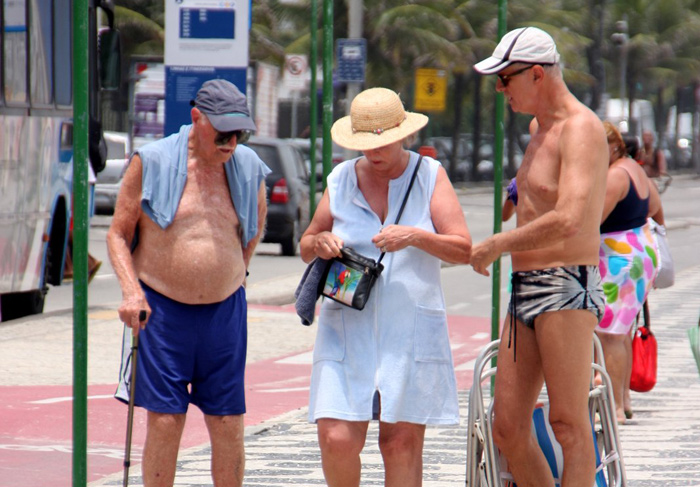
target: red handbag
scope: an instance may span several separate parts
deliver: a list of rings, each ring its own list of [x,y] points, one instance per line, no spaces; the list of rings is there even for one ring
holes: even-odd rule
[[[647,304],[645,301],[643,310],[645,323],[636,330],[632,343],[632,351],[633,359],[630,383],[630,389],[637,392],[648,392],[655,386],[657,379],[657,341],[649,326],[649,313]]]

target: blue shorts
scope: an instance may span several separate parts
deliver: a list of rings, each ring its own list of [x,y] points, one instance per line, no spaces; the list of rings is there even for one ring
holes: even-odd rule
[[[202,305],[190,305],[175,301],[157,292],[141,282],[152,313],[144,330],[140,330],[135,397],[135,405],[156,413],[177,414],[186,413],[189,403],[196,405],[207,415],[239,415],[245,413],[244,377],[247,342],[247,307],[245,289],[242,287],[222,302]]]

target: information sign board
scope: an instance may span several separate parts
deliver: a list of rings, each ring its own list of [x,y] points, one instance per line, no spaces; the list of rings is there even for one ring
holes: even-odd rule
[[[346,82],[365,82],[366,52],[366,39],[352,39],[342,38],[337,40],[336,47],[337,67],[336,76],[336,80]]]
[[[246,93],[249,41],[250,1],[242,0],[166,0],[165,9],[166,26],[165,33],[165,136],[178,131],[181,125],[190,123],[190,102],[204,81],[215,78],[227,79],[236,85],[242,93]]]

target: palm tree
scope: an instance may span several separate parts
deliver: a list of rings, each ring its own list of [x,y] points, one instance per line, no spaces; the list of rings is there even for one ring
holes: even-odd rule
[[[594,108],[599,106],[604,86],[618,86],[605,77],[616,79],[617,54],[609,40],[615,21],[628,14],[630,30],[627,87],[631,99],[643,97],[652,99],[656,106],[658,125],[663,126],[665,115],[679,88],[696,85],[700,75],[700,0],[519,0],[508,4],[508,30],[527,25],[540,26],[554,37],[562,57],[565,79],[572,92]],[[366,86],[386,86],[402,93],[408,102],[412,88],[414,70],[419,67],[434,67],[448,70],[454,75],[447,112],[431,116],[432,125],[450,127],[455,143],[463,121],[469,122],[477,136],[484,121],[490,121],[492,96],[482,96],[482,84],[488,94],[492,92],[494,79],[475,75],[471,65],[493,52],[497,38],[496,11],[498,2],[491,0],[364,0],[364,36],[367,40],[368,56]],[[308,53],[310,0],[301,0],[296,3],[279,0],[257,0],[253,2],[250,52],[250,61],[263,61],[282,66],[285,53]],[[163,53],[163,3],[159,0],[118,0],[117,23],[125,34],[127,53]],[[334,22],[335,38],[347,37],[347,18],[345,0],[334,0],[335,17]],[[511,132],[525,132],[524,118],[510,116],[509,125]]]
[[[399,0],[386,0],[377,2],[365,2],[365,35],[368,47],[368,68],[367,81],[369,85],[380,85],[389,87],[401,93],[409,93],[412,85],[414,69],[421,67],[447,68],[451,58],[457,57],[460,53],[453,43],[457,33],[456,25],[450,18],[453,3],[449,0],[430,1],[426,0],[410,3]]]
[[[151,9],[146,9],[142,12],[119,6],[115,7],[115,18],[116,28],[120,31],[122,39],[123,54],[127,60],[133,55],[137,54],[142,55],[158,55],[162,56],[164,52],[164,25],[153,19],[158,19],[162,22],[164,16],[155,14],[154,17],[149,17],[147,13]]]
[[[493,2],[486,3],[475,0],[467,0],[457,5],[455,9],[455,18],[460,28],[461,37],[455,43],[461,54],[460,58],[454,64],[452,68],[456,80],[455,87],[462,87],[461,81],[464,77],[472,81],[471,105],[473,109],[471,118],[472,122],[472,128],[471,181],[478,178],[477,169],[480,159],[480,154],[482,126],[482,83],[483,77],[475,72],[472,67],[475,63],[491,54],[496,45],[497,23],[497,4]],[[453,134],[453,167],[458,156],[460,124],[455,113],[455,128]],[[455,106],[462,106],[462,92],[456,88],[455,93]],[[488,97],[489,103],[494,97]],[[455,174],[449,174],[454,179]],[[493,109],[488,112],[493,113]]]
[[[639,96],[650,98],[654,101],[658,132],[664,135],[669,108],[674,103],[679,106],[678,94],[683,87],[692,86],[700,79],[700,15],[698,8],[700,4],[697,0],[618,0],[613,7],[613,16],[618,18],[624,14],[629,17],[630,37],[628,46],[629,60],[626,78],[631,108],[633,100]],[[663,136],[656,139],[660,145],[663,141]],[[697,142],[692,148],[697,149]],[[695,113],[698,107],[693,107]]]
[[[310,2],[294,4],[281,2],[277,0],[260,0],[253,3],[251,15],[252,23],[250,31],[250,61],[262,61],[279,66],[283,66],[285,54],[294,53],[308,53],[308,37],[310,21],[309,8]]]
[[[151,0],[121,0],[115,7],[115,27],[121,33],[122,55],[122,84],[120,90],[111,93],[103,97],[102,107],[104,128],[119,131],[126,131],[128,123],[125,116],[128,110],[130,66],[132,57],[136,55],[163,56],[164,48],[164,15],[162,2]]]

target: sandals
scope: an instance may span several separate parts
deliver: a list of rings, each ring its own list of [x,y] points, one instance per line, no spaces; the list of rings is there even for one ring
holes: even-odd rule
[[[95,276],[100,268],[103,262],[98,260],[94,266],[89,270],[88,277],[88,285],[92,281]]]

